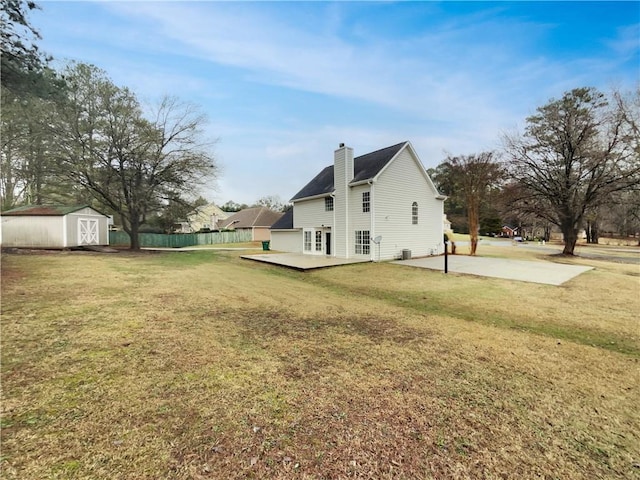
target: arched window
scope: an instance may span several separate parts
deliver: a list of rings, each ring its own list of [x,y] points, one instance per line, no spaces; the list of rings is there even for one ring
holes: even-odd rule
[[[418,223],[418,206],[417,202],[413,202],[412,205],[412,224],[417,225]]]

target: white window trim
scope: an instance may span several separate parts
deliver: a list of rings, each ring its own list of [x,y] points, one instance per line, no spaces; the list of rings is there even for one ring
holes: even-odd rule
[[[371,196],[370,191],[364,191],[366,192],[362,192],[362,212],[365,213],[370,213],[371,209]],[[367,199],[365,203],[365,195]]]
[[[325,211],[334,211],[335,206],[334,205],[334,198],[330,196],[329,197],[325,197]]]
[[[303,232],[303,253],[308,254],[314,253],[313,252],[313,229],[304,229]],[[307,234],[309,238],[309,240],[308,244],[309,248],[307,250]]]
[[[371,255],[371,249],[370,245],[371,241],[370,236],[370,230],[354,230],[354,255]],[[357,243],[359,239],[361,243]]]
[[[326,244],[325,246],[326,241],[324,236],[325,228],[321,227],[317,227],[315,228],[303,228],[303,234],[302,238],[303,244],[302,249],[302,253],[306,255],[325,255]],[[310,243],[306,243],[306,236],[309,235]],[[319,244],[317,242],[318,238],[320,240]],[[305,248],[309,245],[309,249]],[[316,248],[319,246],[320,249]]]

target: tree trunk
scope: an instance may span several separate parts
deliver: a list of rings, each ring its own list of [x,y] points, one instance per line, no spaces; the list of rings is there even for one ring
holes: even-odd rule
[[[478,238],[477,231],[476,233],[472,233],[470,236],[470,255],[475,255],[476,253],[478,242]]]
[[[562,225],[562,231],[564,240],[564,244],[563,255],[574,255],[574,251],[576,243],[577,243],[578,231],[571,226],[566,226]]]
[[[470,240],[470,255],[474,256],[476,253],[478,242],[479,220],[479,206],[473,197],[472,199],[468,199],[469,208],[468,215],[468,221]]]
[[[598,244],[599,240],[599,226],[597,222],[593,222],[591,229],[591,240],[593,240],[589,243]]]
[[[129,234],[130,240],[130,250],[140,250],[139,229],[140,225],[138,220],[131,220],[130,224],[127,228],[126,222],[123,221],[123,227],[125,231]]]
[[[592,221],[587,221],[586,230],[587,244],[597,244],[599,237],[599,231],[598,224],[596,220]]]
[[[131,230],[132,230],[130,234],[130,249],[133,250],[140,250],[139,230],[139,226],[137,225],[136,224],[134,228],[133,225]]]

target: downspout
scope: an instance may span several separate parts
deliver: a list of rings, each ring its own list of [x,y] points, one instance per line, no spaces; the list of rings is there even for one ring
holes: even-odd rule
[[[330,194],[330,196],[333,200],[333,203],[334,207],[332,211],[333,217],[333,219],[331,231],[331,247],[332,256],[336,258],[335,244],[336,244],[335,240],[336,230],[335,225],[336,227],[336,208],[335,195],[335,191]]]
[[[371,261],[375,261],[375,253],[374,250],[376,249],[371,247],[371,239],[375,237],[375,210],[374,183],[372,179],[367,182],[370,187],[370,237],[369,241],[370,245],[370,257]]]
[[[63,248],[67,248],[68,247],[67,242],[67,236],[68,238],[67,231],[67,215],[63,215],[62,219],[63,221],[63,239],[62,237],[63,244]],[[79,224],[78,226],[78,236],[79,234]]]
[[[349,236],[351,233],[349,227],[349,211],[350,207],[349,196],[349,182],[345,180],[345,203],[346,207],[345,212],[345,226],[344,224],[345,232],[345,258],[350,258],[349,240]]]

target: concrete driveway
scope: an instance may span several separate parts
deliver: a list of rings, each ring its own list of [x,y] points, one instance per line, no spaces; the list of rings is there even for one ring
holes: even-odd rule
[[[561,264],[550,262],[540,262],[460,255],[448,255],[448,272],[453,273],[459,273],[521,281],[554,285],[561,285],[582,273],[592,269],[594,267]],[[438,256],[392,262],[395,264],[444,271],[444,256]]]

